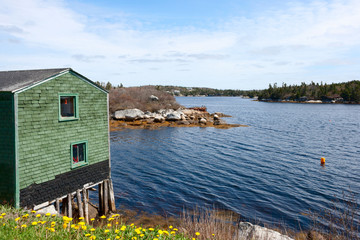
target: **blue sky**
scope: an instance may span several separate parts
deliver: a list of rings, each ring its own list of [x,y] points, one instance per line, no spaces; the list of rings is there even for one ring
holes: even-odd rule
[[[269,83],[299,84],[303,82],[344,82],[360,78],[360,0],[332,0],[306,1],[224,0],[220,1],[188,0],[177,1],[153,0],[127,0],[117,1],[77,0],[73,1],[63,0],[0,0],[0,70],[31,69],[69,67],[95,81],[106,82],[127,86],[150,85],[169,85],[240,89],[266,89]]]

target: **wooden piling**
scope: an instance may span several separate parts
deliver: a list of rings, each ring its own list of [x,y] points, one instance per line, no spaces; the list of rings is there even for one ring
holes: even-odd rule
[[[114,195],[113,184],[111,179],[108,180],[109,196],[109,207],[110,211],[114,212],[116,211],[115,200]]]
[[[60,199],[58,198],[57,197],[55,205],[57,213],[60,215],[61,214],[60,209]]]
[[[79,214],[80,217],[84,217],[84,211],[81,198],[81,192],[79,188],[76,192],[78,206]],[[84,192],[83,190],[83,194],[84,196]],[[84,198],[85,200],[85,197]]]
[[[89,217],[88,202],[89,198],[88,200],[88,196],[86,188],[84,188],[83,191],[84,207],[84,217],[87,224],[89,223]]]
[[[98,186],[99,193],[98,191],[99,199],[99,215],[103,215],[104,214],[103,195],[103,182],[101,182]]]
[[[107,214],[108,212],[108,200],[109,202],[108,197],[108,180],[104,180],[103,186],[104,188],[104,195],[103,197],[104,207],[103,211],[104,209],[104,214]]]
[[[71,218],[72,218],[72,196],[73,195],[69,194],[67,196],[67,201],[68,217]]]

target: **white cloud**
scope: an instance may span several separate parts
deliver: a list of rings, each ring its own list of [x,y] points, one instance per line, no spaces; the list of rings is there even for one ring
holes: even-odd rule
[[[290,81],[297,82],[304,81],[307,77],[311,82],[311,68],[318,66],[336,66],[349,67],[346,77],[356,77],[359,57],[351,52],[360,50],[360,0],[343,0],[315,1],[307,5],[299,1],[285,3],[281,9],[270,9],[260,13],[255,11],[252,18],[241,16],[230,19],[221,19],[217,29],[200,29],[190,26],[154,30],[146,28],[146,24],[136,20],[132,26],[124,12],[108,20],[105,12],[98,17],[81,14],[64,1],[26,0],[11,1],[7,0],[0,0],[2,8],[0,12],[0,35],[14,41],[8,41],[9,49],[3,49],[2,69],[26,67],[30,68],[70,66],[96,81],[112,81],[116,84],[122,82],[126,85],[161,84],[185,84],[223,88],[259,88],[266,87],[270,81],[275,82]],[[341,77],[340,69],[333,68],[322,73],[316,72],[316,78],[323,81],[332,76]],[[178,63],[187,63],[186,67],[178,67]],[[21,49],[27,53],[22,56]],[[352,79],[341,79],[345,81]]]

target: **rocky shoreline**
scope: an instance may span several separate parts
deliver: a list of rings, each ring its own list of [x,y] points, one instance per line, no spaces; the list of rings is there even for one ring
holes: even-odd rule
[[[118,110],[111,116],[110,125],[110,131],[117,131],[123,129],[156,129],[160,127],[212,127],[224,129],[228,129],[234,127],[248,127],[247,125],[235,124],[227,124],[221,117],[232,117],[221,113],[212,113],[207,112],[205,107],[196,107],[194,108],[180,108],[176,110],[170,109],[161,109],[155,112],[144,112],[138,109],[130,109]]]

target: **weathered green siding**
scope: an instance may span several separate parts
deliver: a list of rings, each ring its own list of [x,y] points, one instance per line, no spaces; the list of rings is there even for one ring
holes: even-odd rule
[[[14,118],[15,120],[14,111],[14,97],[12,93],[8,92],[0,92],[0,137],[1,135],[0,144],[0,204],[4,201],[11,204],[14,204],[15,197],[16,191],[16,182],[15,153],[15,127]]]
[[[88,163],[92,164],[107,160],[109,159],[107,106],[107,94],[81,79],[70,72],[19,93],[18,96],[18,151],[20,183],[20,190],[34,183],[42,183],[54,179],[55,175],[61,174],[72,170],[70,158],[70,144],[73,142],[88,140]],[[79,120],[60,122],[58,117],[59,111],[59,93],[77,93],[79,97]]]

